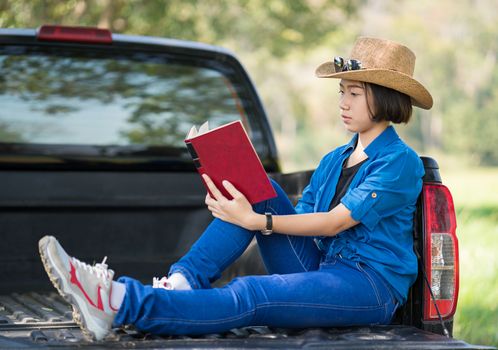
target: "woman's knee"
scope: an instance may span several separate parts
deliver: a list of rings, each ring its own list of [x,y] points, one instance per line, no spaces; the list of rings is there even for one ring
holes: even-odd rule
[[[257,203],[253,206],[253,210],[258,213],[271,212],[275,214],[290,214],[295,213],[294,207],[288,197],[288,196],[279,184],[278,182],[271,178],[269,178],[272,185],[277,195],[276,197]]]
[[[284,196],[286,199],[287,197],[287,195],[281,186],[277,181],[272,178],[269,178],[272,186],[275,190],[277,194],[277,196]]]

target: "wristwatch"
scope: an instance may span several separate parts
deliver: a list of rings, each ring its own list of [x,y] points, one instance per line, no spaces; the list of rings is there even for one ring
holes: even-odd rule
[[[268,212],[265,212],[266,220],[266,228],[260,231],[264,235],[271,235],[273,232],[273,228],[272,213]]]

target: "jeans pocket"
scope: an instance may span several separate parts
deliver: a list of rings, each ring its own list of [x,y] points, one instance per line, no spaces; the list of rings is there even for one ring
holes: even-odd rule
[[[399,303],[392,292],[391,288],[385,280],[374,270],[370,268],[366,265],[358,261],[357,265],[360,270],[363,271],[369,280],[378,297],[379,305],[383,305],[385,310],[384,320],[381,324],[389,324],[393,318],[396,311],[399,306]]]
[[[399,305],[399,303],[392,290],[392,288],[385,279],[380,276],[381,275],[374,270],[372,272],[375,274],[376,278],[388,293],[390,299],[395,306],[394,312]]]
[[[380,306],[380,305],[384,304],[382,298],[381,299],[381,294],[375,281],[376,278],[375,278],[367,271],[363,268],[363,266],[367,266],[360,262],[356,262],[356,266],[358,270],[362,273],[369,282],[376,296],[378,305]]]

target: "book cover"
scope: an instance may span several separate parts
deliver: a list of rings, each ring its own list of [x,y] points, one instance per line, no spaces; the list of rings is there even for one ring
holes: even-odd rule
[[[233,199],[222,184],[223,179],[231,182],[239,191],[243,193],[251,204],[257,203],[277,196],[275,191],[253,146],[241,122],[235,121],[208,131],[207,124],[202,125],[198,133],[194,126],[185,140],[187,146],[199,174],[207,174],[226,198]]]

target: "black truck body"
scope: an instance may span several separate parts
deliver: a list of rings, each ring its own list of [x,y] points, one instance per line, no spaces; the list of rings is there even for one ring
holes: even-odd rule
[[[86,341],[71,317],[71,308],[57,294],[43,270],[37,250],[37,241],[46,234],[55,235],[70,254],[88,263],[108,256],[108,264],[120,275],[129,275],[146,282],[167,273],[169,265],[182,256],[210,222],[211,216],[204,204],[205,189],[182,142],[188,127],[208,119],[216,125],[241,118],[267,172],[282,185],[292,200],[296,201],[313,171],[282,174],[271,129],[258,95],[246,72],[233,54],[219,47],[168,39],[119,35],[93,29],[48,27],[37,30],[0,29],[0,102],[4,101],[0,118],[0,348],[261,348],[394,349],[486,349],[444,336],[445,330],[451,335],[458,290],[458,254],[455,235],[443,240],[441,247],[448,250],[445,269],[451,297],[440,306],[450,311],[445,315],[428,317],[433,304],[428,287],[431,274],[427,246],[427,223],[430,211],[425,196],[432,196],[430,186],[442,186],[437,164],[432,158],[423,158],[426,169],[425,183],[430,187],[420,196],[415,222],[415,248],[420,256],[420,275],[410,292],[408,303],[399,309],[391,325],[324,329],[272,329],[263,326],[232,330],[226,333],[192,337],[155,336],[138,332],[131,327],[118,330],[104,341],[94,343]],[[265,273],[256,248],[252,246],[225,274],[222,283],[237,275]],[[448,201],[435,208],[444,211],[453,209]],[[440,291],[432,291],[433,298],[443,298]],[[112,136],[105,133],[116,125],[116,131]],[[449,227],[455,219],[447,219]]]

